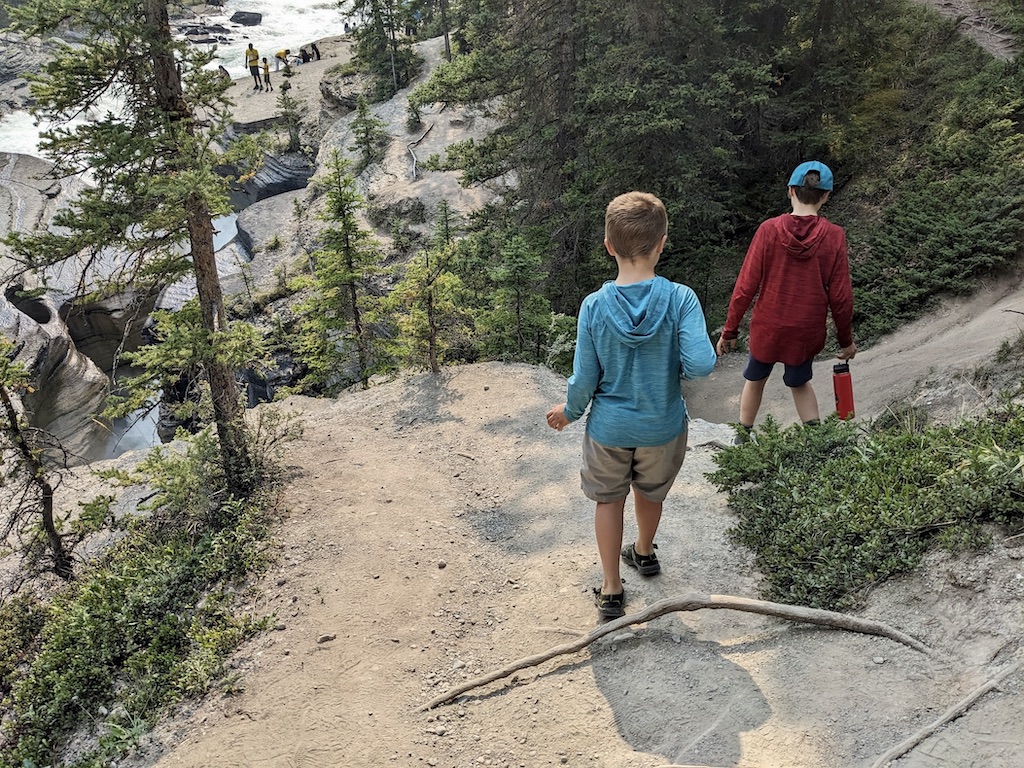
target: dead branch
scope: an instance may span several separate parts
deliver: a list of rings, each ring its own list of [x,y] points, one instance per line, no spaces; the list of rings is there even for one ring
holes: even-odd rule
[[[923,653],[930,654],[932,650],[914,638],[881,622],[826,610],[777,603],[726,595],[704,595],[693,593],[681,597],[665,598],[636,613],[627,615],[599,626],[577,639],[535,655],[523,658],[495,671],[468,681],[431,700],[419,708],[422,712],[452,701],[463,693],[508,676],[522,669],[536,666],[555,657],[579,651],[602,637],[629,626],[646,622],[671,612],[684,612],[705,609],[729,609],[777,617],[796,622],[813,624],[886,637]]]
[[[872,768],[882,768],[908,752],[940,728],[962,715],[977,701],[996,687],[1008,676],[1024,668],[1024,658],[1022,658],[973,691],[966,697],[945,711],[938,719],[924,727],[904,741],[889,750],[872,764]]]

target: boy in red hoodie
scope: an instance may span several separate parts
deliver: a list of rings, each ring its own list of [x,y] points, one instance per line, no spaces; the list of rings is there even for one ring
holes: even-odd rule
[[[756,296],[749,332],[750,356],[744,374],[745,381],[740,401],[740,423],[745,433],[753,427],[767,380],[776,362],[785,364],[784,383],[790,388],[800,421],[813,424],[820,419],[817,399],[811,384],[813,358],[825,347],[827,314],[830,310],[841,349],[838,359],[851,360],[857,351],[852,332],[853,305],[845,231],[818,214],[833,188],[833,173],[824,163],[809,160],[796,167],[787,185],[792,212],[762,222],[752,240],[733,291],[725,325],[715,348],[720,357],[735,347],[740,322]]]

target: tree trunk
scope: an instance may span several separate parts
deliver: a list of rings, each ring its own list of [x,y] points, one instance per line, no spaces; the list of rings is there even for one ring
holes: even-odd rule
[[[434,305],[434,299],[433,290],[429,289],[427,295],[428,341],[428,352],[430,369],[433,374],[438,374],[440,370],[437,353],[437,337],[438,333]]]
[[[73,578],[73,566],[70,556],[56,527],[53,511],[53,488],[47,479],[46,472],[37,454],[28,443],[23,432],[19,417],[6,386],[0,385],[0,396],[8,423],[8,434],[22,462],[30,484],[34,486],[40,495],[40,512],[43,529],[54,564],[53,570],[56,575],[68,582]],[[20,509],[15,514],[22,514]]]
[[[244,410],[239,400],[239,389],[232,369],[217,357],[215,334],[228,328],[213,244],[213,229],[212,218],[204,200],[197,198],[189,203],[188,222],[192,259],[204,328],[208,331],[213,349],[204,365],[209,383],[222,460],[229,492],[235,496],[246,496],[254,489],[253,467],[245,432]]]
[[[228,492],[236,496],[247,496],[253,489],[253,466],[245,433],[244,412],[239,400],[239,389],[232,370],[218,358],[216,332],[228,330],[214,251],[212,217],[205,199],[197,194],[186,202],[186,214],[192,261],[204,325],[213,348],[204,364],[211,392],[215,419]],[[154,70],[154,87],[159,109],[189,136],[194,135],[193,116],[184,98],[180,75],[170,46],[172,41],[166,0],[146,0],[145,11],[153,32],[151,53]]]
[[[445,60],[451,62],[451,51],[449,29],[447,17],[447,0],[440,0],[440,12],[441,24],[444,36],[445,50]]]

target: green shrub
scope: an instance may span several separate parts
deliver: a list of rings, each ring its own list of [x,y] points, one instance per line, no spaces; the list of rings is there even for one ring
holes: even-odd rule
[[[939,545],[955,548],[982,546],[986,541],[982,525],[993,523],[1024,530],[1024,409],[1011,405],[984,420],[953,427],[918,427],[912,420],[864,429],[832,418],[819,426],[782,429],[770,419],[756,432],[756,440],[717,454],[718,469],[707,478],[725,493],[739,520],[729,535],[752,550],[765,582],[765,595],[783,602],[841,609],[856,605],[870,587],[891,576],[914,569],[928,548]]]
[[[204,692],[224,675],[223,662],[238,644],[266,625],[264,618],[237,612],[232,590],[268,563],[268,530],[266,516],[277,448],[296,431],[286,416],[261,420],[251,434],[264,491],[249,500],[226,499],[218,469],[218,445],[209,430],[197,435],[184,450],[156,449],[140,468],[156,493],[147,505],[151,515],[134,519],[123,536],[102,558],[44,607],[26,600],[0,609],[0,650],[10,666],[0,668],[5,686],[10,690],[0,765],[53,765],[67,738],[87,724],[94,727],[95,748],[74,764],[78,766],[103,766],[134,744],[164,706]]]

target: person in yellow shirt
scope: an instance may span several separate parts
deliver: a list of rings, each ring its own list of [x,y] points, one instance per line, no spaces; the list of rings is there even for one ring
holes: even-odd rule
[[[253,90],[262,90],[259,62],[259,55],[253,44],[249,42],[245,55],[246,65],[254,79],[255,83]]]
[[[288,62],[288,56],[291,54],[290,49],[285,49],[278,51],[275,55],[275,71],[278,71],[283,63],[287,68]]]
[[[262,61],[263,81],[264,89],[271,92],[274,90],[271,84],[269,63],[266,57],[263,57]]]

